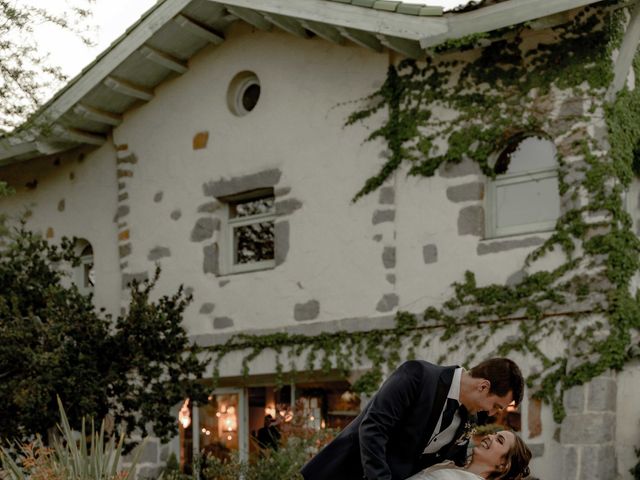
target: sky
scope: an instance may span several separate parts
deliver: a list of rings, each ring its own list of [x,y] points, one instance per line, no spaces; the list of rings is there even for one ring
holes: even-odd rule
[[[54,27],[38,26],[34,28],[42,48],[49,51],[51,63],[60,66],[65,74],[71,77],[75,76],[83,67],[87,65],[100,53],[104,50],[132,24],[149,8],[154,4],[157,0],[95,0],[92,8],[93,16],[89,23],[95,24],[94,46],[88,47],[72,34],[61,32]],[[467,2],[463,0],[403,0],[407,3],[418,3],[442,6],[448,9]],[[30,3],[52,9],[65,9],[65,0],[31,0]]]

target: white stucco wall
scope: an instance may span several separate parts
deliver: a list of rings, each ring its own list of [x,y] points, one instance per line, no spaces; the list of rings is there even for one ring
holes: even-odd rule
[[[126,144],[138,160],[128,187],[131,211],[128,218],[134,254],[128,260],[131,271],[151,269],[146,253],[156,246],[169,247],[172,256],[161,260],[164,271],[161,284],[169,290],[181,282],[193,288],[195,300],[186,315],[186,325],[193,335],[213,333],[212,315],[233,318],[235,330],[270,328],[297,324],[293,318],[294,305],[314,299],[320,302],[319,320],[376,315],[375,307],[387,285],[383,275],[372,276],[372,271],[381,269],[378,246],[370,241],[373,227],[371,223],[373,196],[352,206],[351,198],[378,163],[379,145],[361,143],[367,133],[360,125],[344,130],[342,124],[354,106],[340,104],[364,97],[385,78],[387,55],[370,53],[359,48],[333,46],[321,40],[299,40],[283,33],[251,32],[249,28],[240,27],[230,32],[224,45],[206,50],[190,61],[190,72],[156,90],[156,99],[128,115],[124,123],[114,133],[115,144]],[[212,274],[203,274],[203,246],[188,239],[198,217],[197,207],[213,199],[203,196],[204,182],[256,173],[275,168],[283,173],[278,187],[291,188],[289,196],[300,201],[303,207],[290,215],[290,247],[285,263],[268,271],[224,276],[229,282],[223,288]],[[239,71],[253,70],[260,79],[262,93],[256,109],[244,117],[235,117],[226,106],[227,85]],[[210,132],[207,149],[193,151],[192,138],[199,131]],[[214,313],[207,315],[197,313],[203,302],[215,303]],[[178,208],[183,213],[179,221],[170,220],[170,213]],[[155,193],[163,192],[162,202],[154,203]]]
[[[120,298],[120,275],[117,252],[117,230],[113,220],[116,209],[116,187],[115,154],[111,143],[107,144],[88,154],[77,151],[25,162],[1,169],[0,179],[9,183],[17,191],[14,195],[0,200],[0,211],[15,219],[20,217],[27,209],[32,212],[27,221],[26,227],[45,235],[53,233],[51,240],[57,242],[64,236],[82,238],[89,241],[93,247],[97,286],[94,293],[94,303],[99,308],[105,307],[112,314],[118,314]],[[27,184],[33,185],[34,179],[37,183],[35,188],[27,188]]]

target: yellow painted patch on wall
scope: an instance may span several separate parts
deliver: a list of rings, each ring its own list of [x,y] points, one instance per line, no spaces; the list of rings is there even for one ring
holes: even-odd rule
[[[202,131],[204,132],[199,132],[194,136],[193,141],[193,149],[196,150],[202,149],[206,148],[208,141],[209,136],[209,132],[207,131]]]

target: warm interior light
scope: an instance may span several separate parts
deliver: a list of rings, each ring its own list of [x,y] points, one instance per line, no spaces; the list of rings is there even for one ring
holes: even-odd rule
[[[191,423],[191,416],[189,408],[189,399],[186,399],[183,404],[179,412],[178,417],[179,422],[184,429],[188,428]]]
[[[348,390],[344,392],[343,392],[341,396],[341,400],[342,400],[349,403],[354,401],[357,397],[356,394]]]
[[[237,419],[236,410],[235,406],[231,405],[228,406],[224,404],[220,404],[220,410],[216,412],[216,416],[219,420],[218,421],[218,434],[220,438],[224,438],[223,435],[227,433],[236,432],[237,430]]]

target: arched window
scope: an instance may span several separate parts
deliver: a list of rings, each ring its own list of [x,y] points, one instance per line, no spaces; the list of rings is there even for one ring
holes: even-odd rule
[[[553,230],[560,212],[560,201],[558,187],[556,150],[554,144],[547,139],[536,136],[518,136],[498,156],[493,168],[497,175],[495,179],[489,180],[487,191],[486,226],[487,238]]]
[[[75,268],[74,277],[75,282],[80,292],[87,294],[92,293],[94,289],[95,281],[94,256],[91,244],[87,240],[81,239],[77,241],[75,249],[80,259],[80,264]]]

